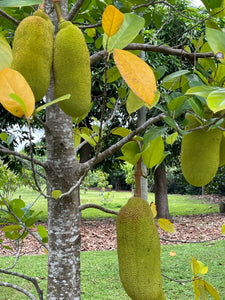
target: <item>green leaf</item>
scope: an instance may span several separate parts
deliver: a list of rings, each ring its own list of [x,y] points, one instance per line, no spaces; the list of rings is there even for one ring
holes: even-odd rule
[[[11,247],[2,245],[2,246],[4,249],[12,251],[13,249]]]
[[[192,97],[188,99],[191,106],[194,112],[201,117],[204,118],[204,108],[200,100],[196,97]]]
[[[52,197],[56,199],[60,197],[62,193],[60,190],[55,190],[53,191],[52,192]]]
[[[225,33],[215,29],[211,28],[206,28],[206,37],[211,48],[214,53],[219,60],[220,58],[223,63],[225,62]]]
[[[121,75],[117,67],[115,66],[107,70],[107,83],[111,83],[115,81],[121,77]],[[105,76],[103,76],[103,81],[105,81]]]
[[[175,90],[179,88],[184,86],[188,81],[188,79],[184,76],[182,75],[188,74],[191,72],[188,70],[182,70],[173,73],[167,76],[163,79],[163,85],[166,89],[170,89]]]
[[[129,162],[130,163],[134,165],[137,163],[141,155],[139,147],[137,142],[131,141],[127,143],[121,148],[121,152],[122,152],[124,156],[120,157],[119,158]]]
[[[131,130],[127,129],[128,128],[119,127],[117,128],[112,130],[112,134],[122,136],[120,137],[124,137],[131,133]]]
[[[175,129],[177,128],[176,122],[171,118],[166,116],[166,117],[163,118],[164,121],[171,127]]]
[[[2,70],[4,68],[9,68],[11,66],[12,56],[12,51],[10,46],[7,41],[4,37],[0,35],[0,70]]]
[[[28,114],[27,109],[27,108],[24,102],[18,95],[12,93],[8,95],[11,97],[9,98],[11,98],[19,104],[20,104],[24,111],[26,115]]]
[[[172,133],[174,134],[169,135],[166,139],[166,143],[172,145],[176,140],[178,136],[178,133],[176,132]]]
[[[118,32],[114,35],[109,38],[108,42],[108,46],[107,50],[110,51],[115,48],[119,49],[123,49],[125,47],[134,40],[134,38],[138,35],[140,31],[143,27],[145,22],[144,18],[138,16],[134,14],[127,13],[125,14],[124,15],[124,20]],[[103,45],[104,49],[106,48],[106,44],[107,38],[106,34],[104,34],[103,39]]]
[[[44,238],[48,236],[48,234],[46,228],[42,225],[38,225],[37,228],[38,233],[41,238]]]
[[[160,162],[164,152],[164,144],[163,140],[161,136],[158,136],[158,137],[147,144],[143,144],[142,153],[142,157],[143,161],[147,168],[151,168],[158,164]]]
[[[182,96],[172,99],[168,105],[168,109],[172,111],[174,111],[178,109],[184,102],[185,98],[185,96]]]
[[[16,7],[29,6],[33,5],[40,4],[44,1],[42,0],[1,0],[0,3],[0,7]]]
[[[127,93],[127,91],[125,87],[119,87],[117,91],[118,95],[121,99],[124,99],[126,97]]]
[[[135,94],[134,93],[131,89],[130,91],[126,102],[126,107],[127,111],[129,114],[129,115],[141,108],[144,104],[144,102]]]
[[[209,86],[196,86],[194,87],[193,87],[187,90],[186,95],[193,95],[200,96],[206,98],[207,98],[210,93],[221,88],[217,87]]]
[[[95,40],[95,45],[96,49],[100,49],[102,47],[103,37],[101,36],[99,37]]]
[[[207,104],[210,109],[215,113],[217,112],[225,109],[225,89],[223,88],[222,90],[222,88],[210,93],[207,98]]]
[[[23,228],[19,225],[9,225],[4,227],[1,229],[1,230],[5,232],[10,232],[20,230]]]
[[[41,106],[36,109],[34,113],[36,114],[37,113],[49,106],[53,104],[55,104],[62,101],[70,98],[72,96],[69,94],[65,94],[67,95],[64,95],[52,101]]]
[[[167,128],[163,127],[155,127],[157,128],[152,128],[145,133],[143,138],[143,142],[146,144],[147,144],[158,137],[162,135],[166,132]]]
[[[0,134],[0,138],[3,142],[7,142],[8,136],[8,134],[3,132],[1,133]]]

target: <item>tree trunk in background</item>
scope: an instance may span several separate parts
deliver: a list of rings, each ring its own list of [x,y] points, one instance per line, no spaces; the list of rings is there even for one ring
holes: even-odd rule
[[[155,202],[157,210],[157,217],[160,218],[169,218],[169,210],[168,201],[167,186],[166,171],[165,167],[165,163],[164,162],[155,170],[154,175],[154,186],[155,198]]]
[[[148,201],[148,180],[142,176],[141,179],[141,198],[142,198],[147,201]],[[137,111],[138,114],[137,127],[141,126],[146,120],[146,107],[144,106]],[[143,174],[147,174],[147,169],[142,160],[141,164],[142,172]]]

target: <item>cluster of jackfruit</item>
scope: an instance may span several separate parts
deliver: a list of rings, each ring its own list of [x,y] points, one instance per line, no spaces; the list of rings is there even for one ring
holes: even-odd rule
[[[165,296],[162,287],[162,280],[160,264],[160,243],[157,229],[150,206],[147,201],[137,197],[133,197],[128,200],[126,205],[122,207],[118,214],[116,226],[117,232],[117,247],[120,279],[126,292],[131,299],[136,300],[164,300]]]
[[[80,117],[88,113],[91,107],[91,82],[90,59],[88,49],[83,35],[79,28],[68,21],[61,22],[58,27],[58,31],[54,42],[54,34],[53,25],[49,17],[44,11],[39,9],[33,15],[26,18],[20,23],[15,33],[13,45],[13,55],[12,68],[22,74],[30,86],[33,92],[36,101],[41,100],[47,92],[50,82],[52,64],[53,64],[54,86],[55,97],[57,98],[66,94],[71,94],[70,99],[59,102],[59,105],[65,113],[73,117]]]
[[[217,128],[211,130],[207,129],[198,129],[194,130],[187,134],[183,135],[181,149],[181,164],[182,172],[185,178],[191,185],[199,187],[206,185],[211,181],[216,174],[219,167],[225,164],[225,138],[223,134],[223,131]],[[186,128],[187,130],[196,128],[202,125],[201,124],[200,121],[191,114],[187,114],[186,119],[190,120]]]

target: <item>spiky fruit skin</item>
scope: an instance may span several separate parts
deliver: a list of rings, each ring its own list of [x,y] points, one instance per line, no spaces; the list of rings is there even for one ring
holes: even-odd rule
[[[136,300],[162,300],[166,298],[162,289],[162,281],[160,263],[160,243],[157,230],[150,207],[147,201],[137,197],[133,197],[128,200],[126,205],[121,208],[117,217],[116,230],[117,228],[117,247],[120,279],[126,292],[131,299]]]
[[[200,187],[205,185],[209,183],[213,178],[216,174],[219,166],[220,156],[220,145],[222,137],[222,131],[218,129],[206,130],[208,129],[199,129],[187,134],[183,135],[181,147],[181,164],[182,172],[187,182],[194,186]],[[186,128],[187,130],[198,127],[201,125],[196,118],[189,114],[185,117],[189,120],[189,124]]]
[[[53,55],[53,41],[54,31],[53,26],[47,14],[38,10],[37,15],[30,16],[21,21],[15,33],[13,44],[13,58],[11,67],[22,74],[30,86],[34,94],[35,100],[36,102],[41,100],[47,92],[49,86]]]
[[[59,102],[60,108],[68,115],[72,117],[80,117],[88,113],[91,107],[91,81],[90,58],[88,49],[83,35],[79,28],[74,25],[71,22],[67,21],[59,24],[58,32],[55,39],[54,48],[54,58],[53,62],[54,78],[54,85],[55,99],[66,94],[71,94],[70,99]]]

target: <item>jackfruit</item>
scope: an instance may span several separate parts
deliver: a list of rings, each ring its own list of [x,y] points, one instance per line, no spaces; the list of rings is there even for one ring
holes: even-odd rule
[[[54,32],[53,25],[47,14],[40,10],[38,10],[33,15],[22,20],[16,30],[13,45],[13,58],[11,67],[22,74],[30,86],[35,96],[35,101],[41,100],[47,92],[49,86],[53,55],[53,42]]]
[[[91,108],[91,81],[90,58],[88,49],[83,35],[80,29],[69,21],[65,21],[60,23],[58,28],[58,32],[55,39],[54,48],[53,70],[54,76],[54,87],[55,97],[57,98],[66,94],[70,94],[72,96],[67,100],[65,100],[58,103],[61,109],[68,115],[75,117],[80,117],[88,113]]]
[[[220,160],[219,167],[223,166],[224,164],[225,166],[225,136],[223,135],[221,140],[220,149]]]
[[[220,158],[220,145],[222,137],[222,131],[216,128],[211,130],[205,129],[199,129],[192,131],[188,134],[183,135],[181,147],[181,164],[182,172],[187,182],[194,186],[200,187],[205,185],[209,183],[213,178],[216,174],[219,166]],[[187,114],[186,118],[190,121],[186,128],[187,130],[198,127],[202,124],[191,114]]]
[[[128,200],[126,205],[121,208],[117,217],[116,230],[117,228],[117,247],[120,279],[126,292],[131,299],[136,300],[163,300],[165,297],[162,287],[162,280],[160,264],[160,243],[157,230],[150,207],[147,201],[137,197],[133,197]]]

